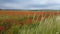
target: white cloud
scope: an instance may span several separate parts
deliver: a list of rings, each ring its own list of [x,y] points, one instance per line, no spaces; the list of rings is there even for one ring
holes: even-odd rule
[[[3,2],[0,2],[0,9],[32,9],[30,10],[35,9],[60,9],[60,0],[15,0],[11,1],[13,0],[8,0],[8,2],[7,2],[3,0],[0,0]],[[35,7],[35,5],[40,5],[37,7]],[[10,2],[9,3],[9,1],[10,1]],[[55,4],[57,5],[54,5]],[[31,6],[32,6],[32,7],[31,8]],[[47,7],[44,7],[45,6]]]

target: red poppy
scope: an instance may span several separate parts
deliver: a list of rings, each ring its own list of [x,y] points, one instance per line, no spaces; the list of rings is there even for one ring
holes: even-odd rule
[[[4,27],[2,26],[0,26],[0,30],[3,31],[4,29]]]

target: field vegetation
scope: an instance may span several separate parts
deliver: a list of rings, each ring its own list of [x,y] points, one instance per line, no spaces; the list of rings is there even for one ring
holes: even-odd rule
[[[54,12],[50,11],[52,12],[46,12],[48,11],[44,12],[39,11],[41,12],[37,11],[39,12],[29,11],[31,12],[27,11],[26,12],[24,11],[14,11],[4,10],[0,10],[0,34],[60,34],[60,12],[59,11],[57,12],[58,11]]]

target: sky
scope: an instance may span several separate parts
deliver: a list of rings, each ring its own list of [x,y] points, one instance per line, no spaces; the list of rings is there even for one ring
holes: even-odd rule
[[[42,10],[46,9],[53,10],[60,10],[60,0],[0,0],[0,9],[16,9],[29,10]]]

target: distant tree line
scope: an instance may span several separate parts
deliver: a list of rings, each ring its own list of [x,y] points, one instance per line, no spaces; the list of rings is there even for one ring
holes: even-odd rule
[[[0,8],[0,10],[1,10],[1,9]]]

